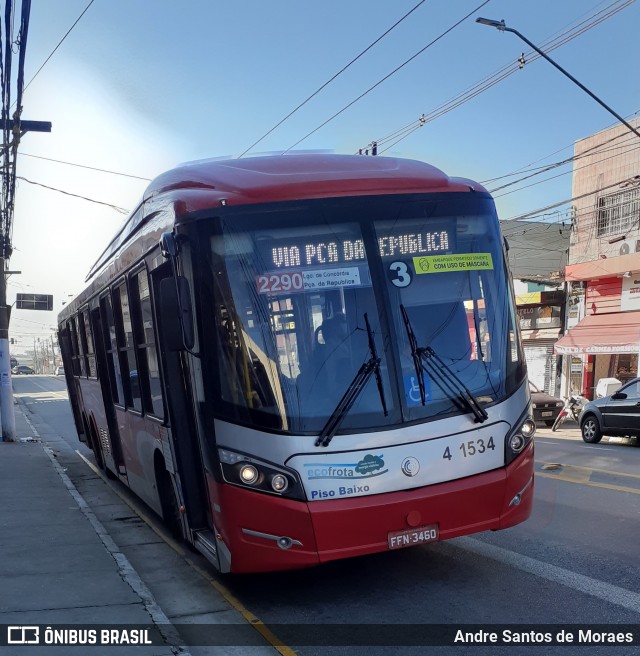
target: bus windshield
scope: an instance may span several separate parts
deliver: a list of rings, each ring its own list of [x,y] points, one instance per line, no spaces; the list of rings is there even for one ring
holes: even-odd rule
[[[309,201],[266,211],[231,211],[206,224],[203,255],[210,273],[199,278],[206,288],[200,298],[216,299],[199,308],[204,373],[216,392],[212,407],[216,416],[262,428],[300,433],[321,431],[371,354],[371,339],[380,361],[376,376],[370,376],[341,420],[339,432],[385,428],[396,424],[468,412],[458,395],[460,383],[481,406],[503,400],[521,381],[523,368],[508,277],[493,202],[481,194],[442,194],[434,196]],[[427,354],[433,354],[442,369],[435,372]],[[416,359],[416,347],[424,354]]]

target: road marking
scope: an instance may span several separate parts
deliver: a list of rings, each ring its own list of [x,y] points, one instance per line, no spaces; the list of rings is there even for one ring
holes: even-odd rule
[[[109,480],[100,470],[81,453],[76,450],[76,452],[95,474],[101,478],[119,498],[169,546],[197,573],[209,583],[259,634],[279,653],[283,656],[296,656],[296,652],[292,648],[285,646],[265,624],[245,607],[225,586],[220,583],[194,561],[190,557],[177,541],[167,534],[164,528],[144,513],[137,505],[137,500],[130,499],[113,485],[114,481]]]
[[[592,445],[586,445],[586,448],[591,449],[595,449],[611,451],[617,450],[617,449],[609,447],[596,446]]]
[[[592,481],[591,476],[595,473],[613,477],[619,477],[640,480],[640,475],[594,468],[583,467],[575,465],[568,465],[564,464],[558,469],[542,471],[536,468],[535,475],[537,477],[555,479],[570,483],[576,483],[592,487],[633,494],[640,494],[640,487],[631,487],[598,481]],[[536,460],[536,464],[542,465],[547,464],[542,461]]]
[[[484,542],[476,538],[462,537],[451,541],[452,545],[460,547],[465,550],[497,561],[555,583],[559,583],[574,590],[587,594],[628,610],[638,613],[640,608],[640,594],[530,557],[499,547]]]

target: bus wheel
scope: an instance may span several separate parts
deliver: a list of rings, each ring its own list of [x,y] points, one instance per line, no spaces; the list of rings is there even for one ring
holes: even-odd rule
[[[99,440],[97,431],[93,422],[91,422],[90,427],[87,434],[90,440],[90,445],[95,456],[97,465],[107,478],[112,480],[117,479],[117,476],[110,470],[106,466],[100,440]]]
[[[182,518],[170,474],[163,468],[157,470],[156,474],[158,489],[162,510],[162,514],[164,522],[174,538],[183,538],[182,522]]]
[[[105,470],[104,460],[102,454],[101,448],[94,431],[89,426],[87,421],[83,417],[83,422],[85,434],[87,438],[89,446],[93,452],[99,469],[103,471]]]

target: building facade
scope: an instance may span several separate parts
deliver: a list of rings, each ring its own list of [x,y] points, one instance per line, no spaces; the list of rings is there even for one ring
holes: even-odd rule
[[[563,356],[562,371],[562,392],[566,394],[585,391],[591,399],[599,378],[614,378],[624,382],[638,376],[638,354],[640,346],[640,138],[620,124],[576,142],[572,190],[573,204],[569,261],[565,271],[568,293],[567,332],[556,344],[554,352]],[[631,122],[636,129],[640,128],[640,118]]]

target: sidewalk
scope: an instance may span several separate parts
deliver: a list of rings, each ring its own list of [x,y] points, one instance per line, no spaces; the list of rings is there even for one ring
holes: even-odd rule
[[[0,508],[0,625],[34,625],[127,624],[152,625],[148,605],[123,577],[116,561],[97,532],[88,515],[91,511],[80,507],[81,497],[73,498],[74,489],[58,465],[50,449],[35,436],[18,403],[15,407],[17,443],[0,442],[0,494],[3,502]],[[179,653],[178,649],[165,645],[152,647],[105,647],[99,652],[113,654],[138,653],[150,656],[168,656]],[[25,656],[38,653],[68,653],[70,648],[46,646],[41,634],[38,639],[42,646],[10,646],[2,648],[3,653]],[[1,627],[0,644],[7,644],[8,635],[6,627]]]
[[[267,656],[277,652],[253,627],[248,614],[232,604],[194,565],[197,554],[183,560],[128,508],[105,482],[92,472],[73,449],[37,411],[38,401],[18,395],[15,407],[17,443],[0,442],[0,494],[3,502],[0,508],[0,653],[9,656],[48,656],[91,653],[97,656],[203,656],[233,654],[237,656]],[[84,642],[75,644],[59,640],[52,645],[50,628],[62,635],[66,629],[79,634],[95,631],[100,638],[102,630],[147,630],[150,646],[132,642],[116,646],[99,641],[96,649]],[[177,630],[193,625],[206,629],[204,637],[215,641],[186,646]],[[18,630],[38,626],[38,641],[27,645],[15,643]],[[216,645],[215,640],[222,634],[232,641]]]

